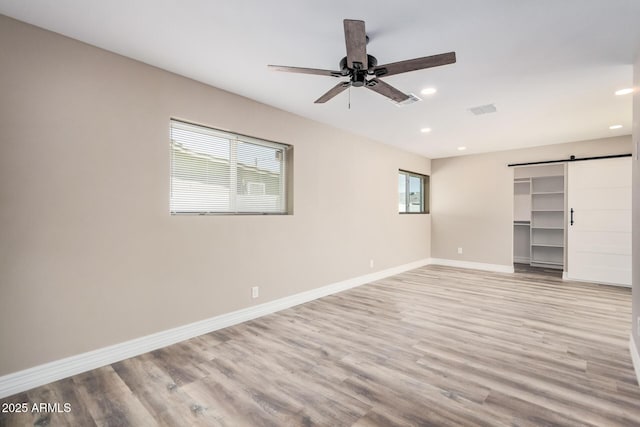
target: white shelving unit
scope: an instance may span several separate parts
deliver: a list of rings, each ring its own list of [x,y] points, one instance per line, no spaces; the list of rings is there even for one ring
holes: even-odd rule
[[[531,254],[530,265],[536,266],[562,269],[564,264],[564,227],[565,221],[564,176],[544,176],[531,178],[531,226],[530,230]]]
[[[563,269],[565,254],[565,192],[564,165],[551,165],[538,167],[525,167],[516,169],[514,179],[514,262],[529,264],[533,266]]]

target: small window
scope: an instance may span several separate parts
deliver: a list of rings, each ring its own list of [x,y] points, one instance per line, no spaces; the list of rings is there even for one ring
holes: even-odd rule
[[[429,213],[429,208],[428,204],[429,198],[429,176],[419,174],[400,170],[398,175],[399,213]]]
[[[196,214],[282,214],[287,213],[286,187],[287,183],[286,171],[288,146],[205,127],[171,120],[170,133],[171,146],[170,213],[175,214],[187,213]]]

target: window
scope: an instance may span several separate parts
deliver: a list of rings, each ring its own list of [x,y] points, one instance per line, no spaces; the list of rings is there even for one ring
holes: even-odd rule
[[[175,214],[187,213],[208,214],[224,213],[229,214],[251,213],[256,214],[287,214],[286,186],[286,176],[287,154],[289,146],[186,123],[171,119],[170,128],[171,151],[170,184],[170,213]]]
[[[399,213],[429,213],[429,208],[428,204],[429,198],[429,176],[422,175],[415,173],[400,170],[398,175]]]

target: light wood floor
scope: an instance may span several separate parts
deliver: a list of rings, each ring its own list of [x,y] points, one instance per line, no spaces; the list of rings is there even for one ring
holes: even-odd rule
[[[640,425],[640,389],[636,382],[628,347],[630,328],[630,289],[567,282],[539,274],[498,274],[429,266],[312,302],[16,395],[2,402],[69,402],[72,410],[67,414],[0,415],[0,425],[141,426],[396,426],[592,426]]]
[[[563,270],[561,269],[557,269],[541,267],[533,267],[528,264],[514,263],[514,271],[517,273],[535,274],[534,273],[555,277],[559,279],[562,278]]]

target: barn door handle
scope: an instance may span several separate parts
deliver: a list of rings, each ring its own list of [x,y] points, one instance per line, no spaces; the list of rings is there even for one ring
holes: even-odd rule
[[[572,207],[570,210],[570,225],[573,226],[574,224],[574,210]]]

